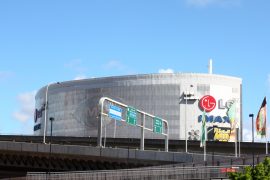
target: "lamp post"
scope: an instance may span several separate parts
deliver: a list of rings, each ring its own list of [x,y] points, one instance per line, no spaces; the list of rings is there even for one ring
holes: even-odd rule
[[[185,93],[185,152],[187,153],[188,152],[187,147],[187,90]]]
[[[47,123],[47,116],[48,102],[48,92],[50,85],[54,84],[53,83],[49,83],[46,88],[45,95],[45,106],[44,115],[45,113],[44,118],[44,130],[43,139],[43,143],[46,144],[46,137]],[[58,84],[60,84],[60,82],[55,83]]]
[[[50,122],[51,126],[50,137],[50,146],[49,159],[49,173],[50,175],[51,165],[51,151],[52,137],[53,123],[54,119],[55,118],[51,117],[49,119],[51,123]]]
[[[253,161],[252,166],[252,178],[253,178],[254,164],[254,146],[253,148],[254,144],[254,121],[253,120],[254,114],[249,114],[249,117],[253,118],[252,119],[252,157]]]
[[[47,115],[48,101],[48,94],[49,86],[52,84],[48,84],[46,88],[45,97],[45,108],[44,115],[45,113],[44,118],[44,130],[43,139],[43,143],[46,144],[46,135],[47,121]]]
[[[186,154],[188,152],[187,137],[187,102],[189,96],[189,100],[194,100],[194,96],[193,98],[191,97],[195,95],[190,92],[190,88],[191,88],[194,86],[192,85],[189,86],[189,91],[187,91],[187,88],[184,95],[185,101],[185,150]]]

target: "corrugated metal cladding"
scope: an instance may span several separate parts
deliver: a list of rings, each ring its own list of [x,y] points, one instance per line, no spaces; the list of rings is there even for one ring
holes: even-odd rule
[[[228,99],[235,99],[238,103],[237,107],[238,119],[241,123],[241,88],[242,80],[239,78],[220,75],[187,73],[175,73],[170,74],[153,74],[124,76],[99,78],[71,81],[52,84],[48,86],[48,103],[47,116],[55,119],[53,126],[53,135],[62,136],[78,136],[97,137],[98,114],[99,116],[98,102],[101,97],[106,96],[144,111],[168,120],[169,124],[169,139],[185,139],[185,127],[187,127],[187,136],[191,139],[196,139],[200,128],[199,116],[203,113],[198,106],[200,97],[208,94],[213,95],[217,100],[222,99],[224,104]],[[35,135],[43,135],[44,127],[44,108],[46,91],[47,85],[39,90],[36,96],[36,110],[40,114],[35,119]],[[123,123],[117,122],[115,131],[116,137],[123,138],[140,138],[140,129]],[[114,121],[105,122],[107,137],[113,137],[114,131]],[[145,138],[162,138],[162,136],[150,132],[146,132]],[[185,101],[184,96],[184,92],[188,92],[194,95],[194,99]],[[217,115],[224,116],[223,112],[218,110],[212,115],[217,116]],[[47,134],[50,134],[50,125],[47,129]]]

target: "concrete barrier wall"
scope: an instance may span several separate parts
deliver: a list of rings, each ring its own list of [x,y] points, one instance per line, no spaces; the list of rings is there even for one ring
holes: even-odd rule
[[[110,148],[106,148],[87,146],[70,145],[66,145],[52,144],[51,147],[51,154],[70,155],[87,156],[107,158],[114,159],[126,159],[140,161],[150,161],[178,163],[183,163],[192,162],[193,158],[191,154],[173,152],[153,151],[146,150],[144,151],[132,149]],[[21,142],[6,142],[2,141],[4,142],[0,142],[0,151],[15,151],[22,152],[45,153],[50,153],[50,145],[48,144],[29,143]]]
[[[78,156],[81,158],[85,156],[89,159],[93,158],[94,159],[98,158],[101,160],[106,160],[110,159],[114,161],[145,162],[156,162],[153,164],[161,164],[180,163],[184,166],[192,166],[205,165],[205,162],[203,160],[203,154],[188,153],[174,152],[152,151],[147,150],[143,151],[138,150],[134,149],[110,148],[106,148],[87,146],[69,145],[51,144],[51,153],[55,156],[69,156],[69,155],[74,157]],[[35,143],[19,142],[14,142],[0,141],[0,149],[3,153],[16,152],[20,152],[30,154],[46,154],[50,153],[50,145],[48,144]],[[209,154],[207,156],[207,165],[250,165],[253,163],[252,156],[237,158],[233,156],[225,156]],[[256,164],[263,161],[265,154],[260,156],[255,156],[254,163]]]

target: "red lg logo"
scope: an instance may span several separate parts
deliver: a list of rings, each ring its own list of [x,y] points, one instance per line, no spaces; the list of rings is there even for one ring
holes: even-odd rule
[[[209,95],[205,95],[207,96],[202,97],[199,103],[200,107],[204,110],[206,111],[204,112],[211,112],[214,108],[215,110],[216,105],[216,101],[215,98]]]

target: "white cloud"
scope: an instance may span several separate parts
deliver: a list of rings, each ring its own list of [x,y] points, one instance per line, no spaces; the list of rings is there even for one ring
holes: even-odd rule
[[[74,76],[73,80],[78,80],[85,79],[89,78],[84,74],[87,74],[87,67],[86,67],[81,59],[74,59],[70,61],[65,64],[64,63],[64,67],[76,73],[75,78]]]
[[[157,72],[162,73],[174,73],[174,70],[169,68],[167,69],[159,69],[159,71]]]
[[[80,59],[75,59],[73,60],[72,60],[66,63],[64,66],[70,70],[76,73],[77,74],[74,79],[75,80],[86,79],[87,77],[87,76],[83,74],[86,74],[87,70],[87,68],[83,65],[83,61]]]
[[[270,91],[270,74],[268,74],[267,77],[267,86],[269,93]]]
[[[35,97],[36,91],[31,91],[33,92],[28,92],[22,93],[17,96],[17,101],[19,105],[19,109],[14,112],[13,113],[13,117],[17,120],[21,122],[25,122],[30,119],[33,118],[34,113],[35,101]]]
[[[83,65],[83,61],[80,59],[74,59],[68,62],[64,65],[65,67],[70,69],[79,73],[85,72],[86,70],[86,69]]]
[[[109,74],[118,75],[122,74],[126,75],[131,74],[136,74],[136,70],[135,72],[132,66],[128,66],[117,60],[111,60],[109,61],[102,66],[103,70],[107,71]]]
[[[75,80],[79,80],[88,78],[84,75],[78,75],[73,79]]]
[[[12,73],[7,71],[0,71],[0,80],[5,80],[12,76]]]
[[[214,2],[216,0],[187,0],[187,2],[189,5],[200,6],[205,6],[210,4]]]
[[[245,129],[242,130],[243,140],[244,141],[252,141],[252,131],[248,129],[243,128]]]
[[[123,70],[127,67],[120,62],[121,61],[114,60],[110,60],[112,61],[107,62],[104,66],[105,69],[112,70]]]
[[[13,117],[18,120],[23,122],[28,120],[29,118],[28,114],[20,111],[18,112],[19,111],[13,113]]]
[[[252,140],[252,130],[244,128],[243,127],[242,133],[243,137],[243,141],[247,142],[251,142]],[[261,138],[261,137],[257,135],[255,127],[254,128],[254,142],[265,142],[265,137]],[[268,130],[270,127],[269,125],[267,128]]]
[[[241,0],[186,0],[187,4],[193,6],[201,7],[205,7],[211,5],[227,6],[230,5],[237,5],[239,4]]]

